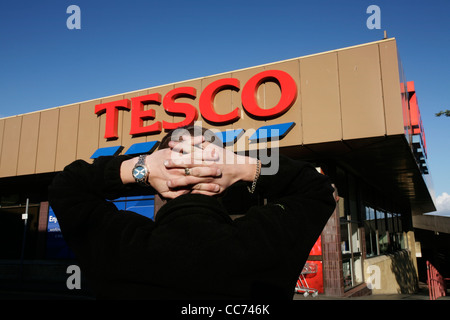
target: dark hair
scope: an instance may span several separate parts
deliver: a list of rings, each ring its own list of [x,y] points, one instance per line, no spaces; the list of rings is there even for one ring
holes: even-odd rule
[[[222,141],[214,132],[209,129],[199,126],[190,125],[192,126],[186,126],[175,129],[167,133],[162,139],[158,147],[158,150],[164,149],[169,147],[169,141],[181,141],[181,136],[188,134],[193,137],[202,135],[205,137],[205,141],[215,144],[222,147],[223,145]]]

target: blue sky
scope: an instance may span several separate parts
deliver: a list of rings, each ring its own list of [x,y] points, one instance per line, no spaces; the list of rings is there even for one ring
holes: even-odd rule
[[[388,36],[396,38],[406,77],[414,81],[426,134],[428,150],[428,162],[441,212],[450,212],[450,172],[448,165],[450,138],[450,118],[438,118],[433,115],[441,109],[450,109],[447,94],[450,89],[450,26],[447,21],[450,11],[450,0],[413,0],[380,1],[376,0],[256,1],[245,0],[215,1],[130,0],[126,1],[84,0],[41,0],[37,1],[1,0],[0,8],[0,118],[115,94],[302,56],[383,39],[383,30],[387,30]],[[81,30],[69,30],[65,24],[70,15],[65,12],[69,5],[78,5],[81,10]],[[381,10],[381,29],[367,29],[366,22],[370,15],[365,12],[369,5],[378,5]]]

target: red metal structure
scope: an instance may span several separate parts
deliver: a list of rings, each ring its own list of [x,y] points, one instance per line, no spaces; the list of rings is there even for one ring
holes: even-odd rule
[[[442,276],[434,266],[428,261],[427,262],[427,282],[429,290],[430,300],[435,300],[443,296],[446,296],[446,285],[445,281],[450,279],[444,278]]]

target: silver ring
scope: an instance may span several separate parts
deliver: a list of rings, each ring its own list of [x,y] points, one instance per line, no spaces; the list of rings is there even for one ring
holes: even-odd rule
[[[189,168],[185,168],[184,171],[185,169],[185,175],[187,176],[191,174]]]

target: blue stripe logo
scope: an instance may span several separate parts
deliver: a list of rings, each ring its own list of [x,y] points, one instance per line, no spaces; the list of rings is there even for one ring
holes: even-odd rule
[[[263,141],[280,140],[289,133],[295,124],[295,122],[290,122],[288,123],[279,124],[264,126],[259,128],[249,139],[250,143],[255,143],[262,140]]]
[[[101,156],[112,156],[117,155],[122,151],[123,147],[124,146],[114,146],[112,147],[106,147],[97,149],[91,157],[92,160]]]
[[[149,153],[153,152],[156,147],[159,143],[156,141],[151,141],[149,142],[137,143],[130,146],[130,148],[124,153],[127,155],[131,155]]]

